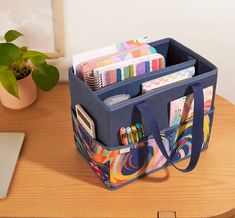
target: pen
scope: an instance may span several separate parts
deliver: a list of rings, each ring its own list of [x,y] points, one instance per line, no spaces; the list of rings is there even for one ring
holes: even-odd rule
[[[134,143],[132,142],[131,129],[132,128],[128,127],[127,126],[126,131],[129,144],[130,144]]]
[[[137,121],[136,126],[138,132],[139,140],[140,140],[144,137],[144,133],[142,124],[138,122]]]
[[[123,145],[128,145],[128,140],[125,127],[121,127],[123,128],[120,128],[120,138]]]
[[[138,132],[136,127],[137,126],[133,124],[132,126],[131,124],[132,135],[133,143],[136,142],[140,141],[139,140]]]

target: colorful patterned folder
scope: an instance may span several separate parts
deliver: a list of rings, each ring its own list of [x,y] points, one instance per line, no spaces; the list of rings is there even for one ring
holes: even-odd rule
[[[157,78],[146,82],[142,83],[142,94],[147,93],[163,86],[173,83],[193,77],[195,73],[195,67],[189,67],[191,68],[184,69],[180,71],[175,72],[168,75]]]

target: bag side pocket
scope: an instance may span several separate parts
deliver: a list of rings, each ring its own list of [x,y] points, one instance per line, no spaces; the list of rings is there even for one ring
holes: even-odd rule
[[[77,150],[81,153],[82,157],[87,161],[95,173],[107,187],[110,187],[110,165],[109,158],[110,150],[106,149],[104,145],[102,145],[91,137],[82,126],[78,121],[76,117],[75,112],[71,108],[72,115],[74,138]]]

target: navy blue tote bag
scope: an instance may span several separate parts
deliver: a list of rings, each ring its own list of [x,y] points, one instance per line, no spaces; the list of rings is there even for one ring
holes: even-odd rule
[[[214,100],[217,78],[217,68],[211,63],[193,51],[173,39],[168,38],[150,43],[157,51],[163,55],[166,61],[166,67],[159,71],[146,74],[128,79],[103,88],[93,92],[82,80],[75,75],[72,68],[69,69],[70,92],[71,98],[71,108],[75,143],[78,150],[104,184],[112,190],[127,184],[136,179],[151,173],[168,165],[172,165],[177,169],[183,172],[188,172],[194,169],[199,159],[201,151],[207,149],[210,136],[214,111]],[[141,83],[187,68],[195,65],[195,77],[168,85],[145,94],[139,95]],[[169,127],[169,103],[192,93],[194,100],[193,118],[179,124]],[[128,126],[136,120],[143,122],[145,133],[145,137],[138,142],[128,145],[120,146],[120,140],[118,134],[120,127],[124,126]],[[92,138],[78,121],[76,117],[75,108],[75,104],[80,104],[94,121],[96,128],[96,139]],[[129,100],[110,106],[105,105],[102,100],[113,95],[126,93],[133,97]],[[210,110],[204,113],[204,102],[203,89],[213,86],[213,95]],[[175,163],[188,157],[190,158],[188,166],[184,169],[179,169]]]

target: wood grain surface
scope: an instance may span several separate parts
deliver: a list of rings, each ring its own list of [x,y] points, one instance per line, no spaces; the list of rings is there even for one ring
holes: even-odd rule
[[[69,88],[67,84],[60,84],[47,94],[40,91],[38,101],[28,108],[21,110],[13,111],[0,106],[0,131],[17,131],[26,133],[26,137],[9,193],[7,198],[0,201],[0,217],[86,217],[125,218],[129,217],[150,218],[155,218],[158,211],[175,211],[178,217],[210,217],[235,208],[235,106],[221,97],[216,96],[214,123],[208,150],[202,153],[199,163],[195,170],[190,173],[183,174],[170,167],[159,171],[120,189],[115,191],[110,191],[105,188],[75,149],[73,138],[70,108]],[[188,159],[178,164],[181,166],[185,165]]]

